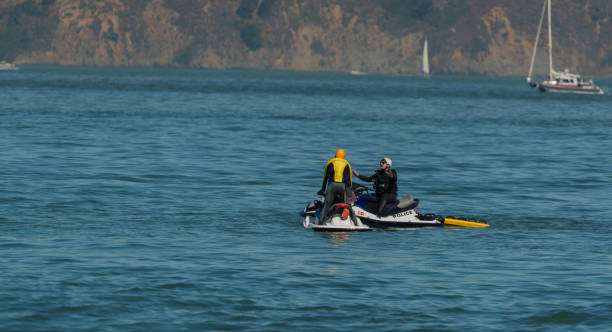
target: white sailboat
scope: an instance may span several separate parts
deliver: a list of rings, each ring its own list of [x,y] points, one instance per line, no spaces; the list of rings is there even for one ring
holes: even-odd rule
[[[422,61],[422,71],[424,76],[428,78],[430,76],[430,72],[428,54],[428,42],[426,38],[424,42]]]
[[[544,0],[544,3],[540,20],[539,26],[534,45],[530,67],[528,75],[526,79],[529,86],[536,88],[543,92],[558,93],[596,94],[603,94],[602,89],[594,84],[592,80],[586,81],[579,75],[571,73],[567,69],[563,72],[558,72],[553,69],[552,53],[551,6],[551,0]],[[548,14],[548,60],[549,69],[548,77],[543,81],[538,83],[532,82],[531,77],[532,76],[536,53],[545,13]]]

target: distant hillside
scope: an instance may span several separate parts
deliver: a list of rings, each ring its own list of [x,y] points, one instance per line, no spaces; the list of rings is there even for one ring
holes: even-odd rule
[[[210,68],[246,68],[314,71],[352,71],[391,73],[418,73],[423,41],[427,36],[430,47],[430,62],[433,73],[460,73],[506,75],[524,75],[527,71],[543,0],[214,0],[1,0],[0,5],[0,58],[22,64],[203,67]],[[553,0],[554,57],[558,69],[568,68],[592,76],[612,76],[612,0]],[[545,48],[540,48],[538,63],[544,64]]]

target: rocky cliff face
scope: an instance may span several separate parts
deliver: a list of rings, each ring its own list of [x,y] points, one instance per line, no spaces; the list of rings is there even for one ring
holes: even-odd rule
[[[463,73],[505,75],[524,75],[528,68],[543,1],[525,0],[353,0],[349,1],[333,0],[3,0],[0,4],[0,57],[23,64],[98,65],[123,66],[168,66],[222,68],[244,68],[319,71],[352,71],[391,73],[419,73],[423,40],[428,37],[430,48],[430,62],[433,73]],[[554,58],[558,69],[568,68],[589,75],[612,76],[612,2],[608,0],[553,0]],[[537,62],[544,72],[545,49],[541,46]]]

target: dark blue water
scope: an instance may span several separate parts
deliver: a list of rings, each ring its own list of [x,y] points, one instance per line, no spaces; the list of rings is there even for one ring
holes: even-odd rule
[[[0,331],[405,331],[409,330],[456,331],[485,330],[504,331],[611,331],[612,322],[612,231],[612,96],[545,95],[529,89],[521,78],[458,77],[354,76],[345,74],[145,69],[26,67],[22,71],[0,73]],[[411,194],[420,199],[419,212],[466,217],[491,224],[489,229],[453,229],[437,228],[345,234],[322,234],[303,229],[298,213],[319,189],[324,165],[337,148],[344,148],[353,167],[365,175],[375,170],[381,157],[390,157],[399,175],[400,195]],[[611,80],[598,80],[608,92],[612,87]]]

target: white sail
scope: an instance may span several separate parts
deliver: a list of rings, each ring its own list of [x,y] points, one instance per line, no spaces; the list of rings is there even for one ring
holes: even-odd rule
[[[425,76],[429,76],[430,70],[429,66],[428,51],[428,43],[427,38],[424,43],[423,53],[422,60],[422,71]]]

